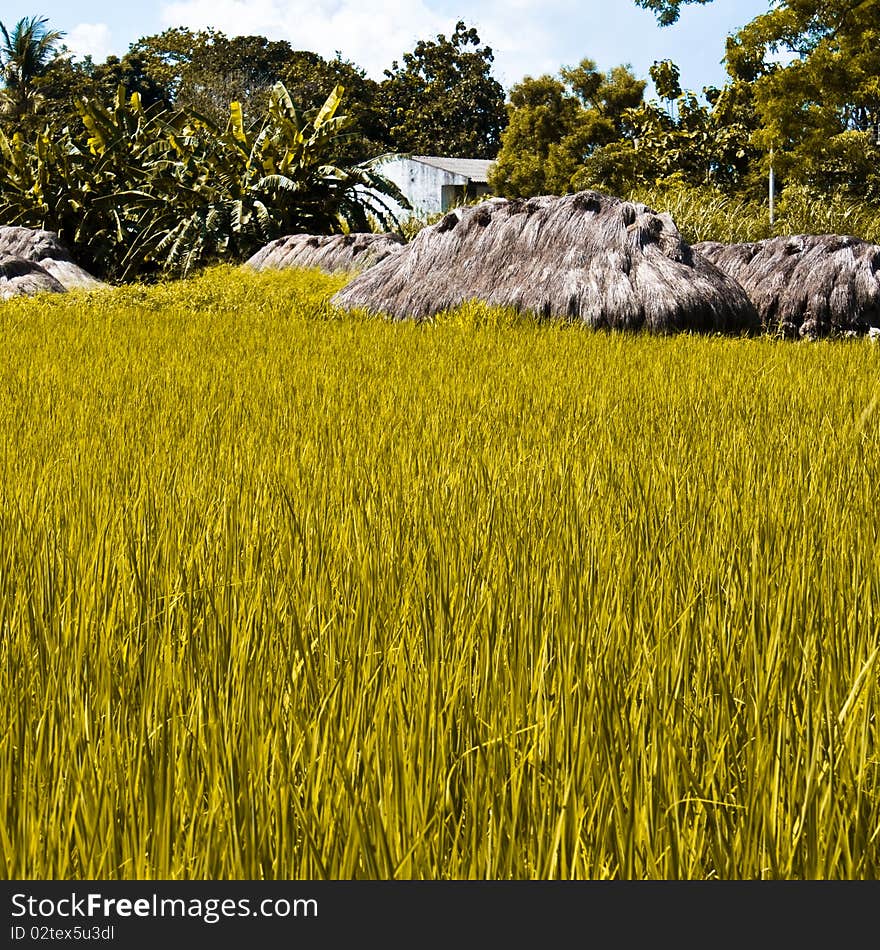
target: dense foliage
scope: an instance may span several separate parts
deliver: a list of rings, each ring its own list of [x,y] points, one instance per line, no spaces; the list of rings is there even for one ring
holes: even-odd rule
[[[630,100],[620,114],[598,107],[604,125],[596,126],[597,107],[585,108],[563,70],[561,82],[551,77],[527,78],[510,90],[509,121],[492,181],[498,193],[512,196],[595,187],[619,194],[664,183],[716,189],[750,202],[765,194],[771,163],[780,189],[809,190],[816,200],[830,200],[836,195],[880,204],[880,0],[781,0],[726,41],[726,63],[730,79],[723,88],[705,88],[701,95],[682,87],[675,63],[658,60],[650,72],[660,101]],[[676,21],[681,4],[675,0],[638,0],[656,12],[662,24]]]
[[[141,38],[123,55],[98,63],[64,56],[63,36],[34,16],[0,32],[0,130],[4,135],[0,185],[2,219],[57,228],[97,272],[120,277],[239,256],[277,229],[364,227],[388,220],[355,200],[364,182],[375,181],[375,158],[398,152],[496,159],[490,180],[496,194],[512,197],[594,188],[615,194],[693,194],[693,202],[751,209],[739,230],[758,231],[751,210],[766,211],[769,170],[774,167],[780,228],[793,219],[783,209],[814,203],[834,219],[843,207],[865,237],[880,208],[880,0],[779,0],[726,41],[727,82],[721,88],[687,89],[674,62],[657,60],[649,71],[657,97],[645,99],[646,82],[625,65],[602,69],[589,57],[553,76],[526,77],[505,93],[493,74],[494,52],[461,20],[450,34],[419,41],[377,81],[340,54],[329,60],[280,40],[179,27]],[[248,156],[269,122],[299,158],[258,167]],[[635,0],[665,25],[675,22],[683,6],[712,0]],[[345,123],[335,118],[319,132],[314,125],[332,88],[345,87]],[[89,123],[116,125],[106,144],[91,142]],[[282,125],[275,92],[280,82],[293,112]],[[166,206],[173,194],[178,220]]]
[[[53,230],[76,251],[81,264],[100,276],[128,278],[160,270],[186,274],[195,266],[221,259],[240,260],[279,235],[301,232],[318,233],[370,229],[370,214],[389,227],[394,225],[382,196],[403,200],[397,189],[378,174],[371,162],[341,168],[327,163],[337,140],[350,120],[338,114],[343,89],[338,86],[311,120],[302,118],[282,83],[272,89],[262,122],[251,130],[245,125],[240,104],[233,101],[224,129],[194,111],[164,109],[160,103],[145,109],[136,91],[127,99],[121,85],[112,109],[90,100],[76,101],[82,128],[75,133],[66,127],[61,135],[47,130],[28,140],[19,134],[10,139],[0,131],[0,221]]]
[[[440,34],[432,41],[419,41],[400,63],[394,62],[379,82],[368,77],[363,69],[338,55],[330,61],[311,51],[294,49],[289,42],[250,35],[230,37],[215,29],[199,30],[177,27],[137,40],[121,58],[113,56],[101,63],[58,56],[41,65],[29,86],[40,93],[38,114],[51,124],[62,125],[71,118],[73,98],[112,99],[120,82],[128,95],[138,92],[145,107],[157,102],[199,113],[221,126],[226,120],[229,101],[240,101],[246,124],[258,121],[264,112],[274,84],[281,81],[304,113],[317,112],[335,85],[345,86],[347,111],[353,122],[348,135],[335,143],[335,161],[360,162],[386,152],[406,151],[466,157],[494,157],[506,118],[503,89],[492,74],[493,52],[482,44],[476,30],[460,21],[450,36]],[[59,35],[50,37],[57,47]]]
[[[747,25],[737,36],[728,40],[727,65],[735,81],[753,83],[758,125],[754,140],[766,156],[773,150],[774,164],[784,180],[803,182],[820,194],[838,190],[880,202],[880,0],[785,0]],[[783,67],[776,59],[780,53],[793,59]]]
[[[514,197],[546,193],[564,193],[575,189],[574,179],[599,151],[610,144],[619,142],[624,135],[627,112],[641,103],[646,83],[636,78],[628,68],[620,67],[602,74],[592,60],[585,59],[575,68],[562,70],[559,79],[545,75],[536,79],[528,77],[513,87],[510,94],[509,123],[502,137],[502,145],[492,172],[491,184],[499,194]]]
[[[413,52],[404,55],[402,64],[393,63],[380,90],[380,99],[388,124],[389,138],[398,151],[470,158],[494,158],[497,152],[501,133],[506,123],[503,87],[490,75],[494,56],[490,47],[482,46],[476,30],[459,21],[451,37],[440,34],[435,41],[419,41]]]

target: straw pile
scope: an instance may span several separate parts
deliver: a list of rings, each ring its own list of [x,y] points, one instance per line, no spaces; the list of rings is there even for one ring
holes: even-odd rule
[[[660,332],[693,331],[741,333],[760,330],[760,318],[741,287],[693,250],[682,239],[670,216],[590,190],[563,197],[546,196],[524,200],[494,199],[469,208],[453,210],[434,226],[423,229],[410,244],[353,280],[332,301],[345,308],[360,308],[398,318],[424,319],[473,299],[546,317],[560,317],[583,322],[592,327]]]
[[[831,235],[801,235],[775,238],[759,242],[729,245],[708,242],[695,245],[696,250],[741,284],[758,310],[766,330],[789,338],[804,337],[811,339],[840,334],[867,334],[871,327],[880,327],[880,247],[851,236]]]
[[[0,300],[46,292],[65,292],[64,288],[59,281],[38,264],[16,257],[0,254]]]
[[[58,281],[65,290],[80,289],[93,289],[105,285],[76,264],[66,247],[61,243],[54,232],[32,229],[16,226],[0,226],[0,254],[38,264]]]
[[[351,234],[322,236],[300,234],[284,237],[271,242],[249,259],[245,265],[255,270],[275,269],[299,267],[314,267],[330,272],[340,272],[367,269],[400,250],[403,240],[392,234],[355,233]]]

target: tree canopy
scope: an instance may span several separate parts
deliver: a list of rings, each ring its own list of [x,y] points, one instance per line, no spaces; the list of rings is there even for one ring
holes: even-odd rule
[[[13,121],[20,122],[27,115],[35,111],[40,99],[35,81],[45,72],[58,51],[59,44],[64,34],[59,31],[47,29],[47,18],[28,17],[20,19],[10,30],[0,22],[0,74],[4,86],[0,92],[0,110]]]
[[[728,39],[726,61],[733,82],[752,83],[758,124],[753,140],[766,157],[772,148],[774,164],[782,176],[822,191],[841,189],[880,201],[880,0],[785,0],[747,24],[736,36]]]
[[[122,64],[127,65],[133,60],[139,63],[145,75],[163,89],[167,98],[179,106],[196,110],[219,122],[224,117],[230,100],[240,101],[246,116],[253,118],[265,108],[271,88],[294,53],[288,41],[271,41],[261,36],[250,35],[230,37],[215,29],[195,31],[178,27],[169,29],[160,34],[142,38],[132,45]]]
[[[450,38],[441,33],[433,41],[419,41],[413,51],[404,55],[402,65],[395,61],[385,73],[386,80],[382,83],[380,101],[387,118],[389,139],[396,150],[425,154],[439,154],[453,157],[494,158],[506,120],[503,88],[491,73],[494,56],[491,47],[483,46],[476,30],[460,20]]]
[[[682,5],[695,4],[705,5],[713,0],[635,0],[637,5],[654,12],[660,26],[669,26],[677,22],[680,16]]]
[[[502,137],[501,148],[489,182],[500,195],[520,197],[546,193],[566,193],[576,189],[578,175],[595,154],[605,146],[620,141],[627,133],[627,112],[642,102],[646,83],[636,78],[628,66],[619,66],[603,74],[592,59],[584,59],[575,67],[561,69],[559,78],[545,75],[535,79],[528,77],[511,89],[508,111],[509,124]]]
[[[338,55],[329,60],[312,51],[294,49],[289,42],[253,35],[229,37],[217,29],[195,30],[179,26],[136,40],[122,57],[110,56],[102,63],[68,56],[56,32],[44,37],[38,64],[27,72],[27,82],[20,84],[11,64],[3,93],[9,99],[19,95],[16,122],[26,114],[39,124],[61,125],[76,119],[72,103],[77,96],[110,100],[121,83],[128,95],[137,93],[145,107],[157,103],[195,111],[221,125],[225,120],[229,101],[239,101],[246,122],[256,122],[265,110],[274,83],[281,81],[304,114],[318,111],[334,86],[343,85],[352,128],[334,142],[340,161],[361,161],[387,152],[417,152],[452,156],[494,158],[506,120],[504,89],[493,75],[494,54],[489,46],[483,45],[476,30],[459,20],[452,34],[418,41],[412,51],[390,65],[379,82],[369,77],[359,65]],[[11,130],[11,112],[7,110],[5,129]],[[37,31],[46,22],[33,20]]]

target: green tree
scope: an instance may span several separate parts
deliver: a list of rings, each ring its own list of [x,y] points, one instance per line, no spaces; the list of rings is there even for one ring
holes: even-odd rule
[[[346,91],[346,111],[352,122],[348,135],[339,139],[340,161],[359,162],[394,149],[388,131],[388,123],[379,102],[379,83],[369,78],[362,68],[338,55],[334,59],[326,60],[316,53],[305,51],[294,51],[281,71],[281,79],[293,98],[306,113],[319,109],[326,96],[326,89],[340,84]]]
[[[193,111],[144,107],[137,92],[127,99],[122,85],[110,107],[96,101],[76,101],[81,129],[39,130],[32,137],[0,135],[0,221],[55,230],[77,253],[78,259],[96,274],[120,280],[165,271],[185,274],[194,267],[217,260],[239,261],[276,236],[298,232],[321,233],[369,229],[370,215],[393,227],[383,195],[403,203],[400,192],[378,174],[371,163],[343,166],[331,163],[335,138],[344,132],[349,120],[338,113],[343,89],[337,86],[314,117],[304,119],[281,84],[275,84],[261,122],[248,129],[239,103],[232,102],[223,128]]]
[[[94,88],[93,96],[105,100],[111,99],[121,84],[128,97],[137,92],[144,107],[148,108],[157,104],[170,105],[172,99],[170,86],[164,84],[150,71],[146,57],[131,50],[121,58],[111,55],[102,63],[93,65],[89,63],[86,68]]]
[[[175,28],[138,40],[108,78],[123,82],[129,92],[139,91],[145,102],[159,92],[168,103],[199,112],[218,123],[224,123],[229,99],[240,101],[246,122],[252,122],[265,111],[274,83],[281,81],[304,114],[317,113],[325,101],[327,90],[341,84],[346,90],[347,113],[352,123],[348,133],[334,141],[339,153],[333,159],[345,162],[359,162],[389,149],[386,126],[376,102],[378,85],[353,63],[338,57],[329,61],[312,52],[293,49],[287,41],[270,41],[261,36],[228,37],[218,30],[193,31],[185,28]],[[97,67],[96,77],[103,80],[100,72],[107,67]]]
[[[281,79],[283,68],[294,52],[287,41],[271,41],[264,37],[255,35],[230,37],[215,29],[195,31],[182,27],[175,27],[156,35],[141,38],[131,46],[121,65],[123,69],[137,68],[167,94],[175,105],[202,113],[216,122],[224,122],[229,100],[239,101],[247,120],[253,120],[265,110],[273,84]]]
[[[76,121],[74,103],[77,98],[90,97],[95,94],[96,87],[91,74],[93,67],[91,60],[79,61],[68,55],[62,46],[61,54],[51,61],[46,68],[33,82],[34,90],[38,100],[38,109],[24,122],[27,126],[35,128],[46,126],[61,128],[70,121]],[[11,123],[4,123],[8,130],[13,131]]]
[[[694,3],[704,5],[713,1],[711,0],[635,0],[636,4],[655,13],[659,24],[663,26],[668,26],[677,22],[683,5]]]
[[[711,185],[727,191],[742,190],[754,156],[748,145],[751,132],[747,107],[737,102],[734,88],[704,90],[707,100],[702,103],[694,92],[677,90],[675,82],[663,89],[668,93],[666,108],[655,102],[644,103],[626,114],[631,133],[613,147],[600,151],[587,166],[576,182],[582,186],[602,187],[615,191],[627,191],[634,185],[652,185],[672,180],[694,186]]]
[[[576,98],[568,93],[563,82],[548,75],[536,78],[528,77],[511,88],[508,110],[509,121],[501,140],[501,148],[491,170],[489,183],[494,192],[505,197],[525,197],[554,191],[548,172],[551,149],[559,145],[575,128],[579,107]]]
[[[474,158],[495,158],[506,121],[503,88],[491,73],[494,56],[491,47],[483,46],[476,30],[459,21],[451,38],[439,33],[435,41],[419,41],[413,52],[404,54],[402,66],[396,60],[385,74],[379,93],[379,104],[386,113],[391,147],[396,151]]]
[[[79,126],[79,118],[74,105],[77,99],[101,100],[108,101],[113,99],[119,86],[123,87],[127,96],[137,93],[145,109],[157,104],[171,106],[170,91],[160,84],[147,72],[143,58],[136,54],[129,54],[122,58],[110,55],[103,63],[95,64],[89,56],[80,60],[66,55],[58,55],[34,82],[41,100],[36,125],[61,129],[68,125]]]
[[[646,83],[636,78],[627,66],[619,66],[603,74],[592,60],[584,59],[577,67],[561,69],[559,79],[546,75],[536,79],[528,77],[512,88],[508,108],[509,124],[502,137],[502,146],[492,170],[490,184],[497,193],[511,198],[548,193],[562,194],[576,190],[585,167],[598,151],[621,141],[628,133],[628,113],[642,102]]]
[[[239,36],[230,38],[217,34],[209,42],[206,49],[190,66],[185,75],[185,80],[176,97],[176,105],[209,115],[215,122],[222,122],[230,100],[239,101],[247,121],[252,122],[265,110],[274,84],[279,81],[283,67],[292,51],[287,41],[270,41],[261,36]]]
[[[649,70],[650,75],[660,99],[671,103],[677,100],[683,93],[680,81],[680,71],[678,66],[670,60],[655,62]]]
[[[41,101],[35,81],[43,74],[57,54],[59,45],[64,33],[47,29],[48,18],[28,17],[18,21],[10,32],[4,24],[0,22],[0,76],[2,76],[3,88],[0,92],[0,111],[13,122],[19,122],[26,116],[35,113]]]
[[[727,68],[734,80],[752,82],[759,123],[753,141],[763,151],[765,171],[772,148],[775,168],[783,181],[805,185],[819,192],[842,191],[880,201],[880,0],[783,0],[766,13],[760,15],[727,42]]]

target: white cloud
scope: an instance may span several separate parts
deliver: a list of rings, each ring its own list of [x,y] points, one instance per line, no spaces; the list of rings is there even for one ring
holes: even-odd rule
[[[71,29],[64,38],[63,42],[76,57],[83,57],[90,54],[96,62],[103,61],[113,50],[111,31],[108,25],[104,23],[80,23]]]
[[[586,50],[572,57],[560,59],[561,49],[568,45],[560,40],[567,30],[577,34],[581,26],[573,21],[578,14],[577,3],[570,0],[492,0],[481,5],[482,11],[473,21],[483,41],[493,49],[497,77],[508,88],[526,75],[556,74],[563,64],[572,65],[588,54]]]
[[[264,35],[272,39],[287,39],[295,48],[311,50],[331,59],[337,51],[362,67],[374,78],[381,78],[383,70],[413,46],[417,39],[450,29],[446,19],[438,16],[420,0],[380,0],[368,4],[358,0],[178,0],[163,5],[161,15],[164,26],[184,25],[193,28],[215,27],[228,35],[249,34]]]
[[[288,40],[295,48],[312,50],[328,58],[337,53],[363,67],[374,79],[381,79],[383,71],[413,48],[419,39],[431,39],[439,33],[452,34],[457,18],[477,27],[482,42],[491,46],[495,55],[495,73],[506,86],[519,80],[525,73],[556,72],[561,64],[552,53],[559,40],[553,36],[554,18],[570,11],[573,0],[492,0],[478,4],[479,14],[450,15],[435,9],[428,0],[319,0],[170,0],[161,6],[162,27],[185,26],[198,30],[211,26],[231,36],[247,33]]]

